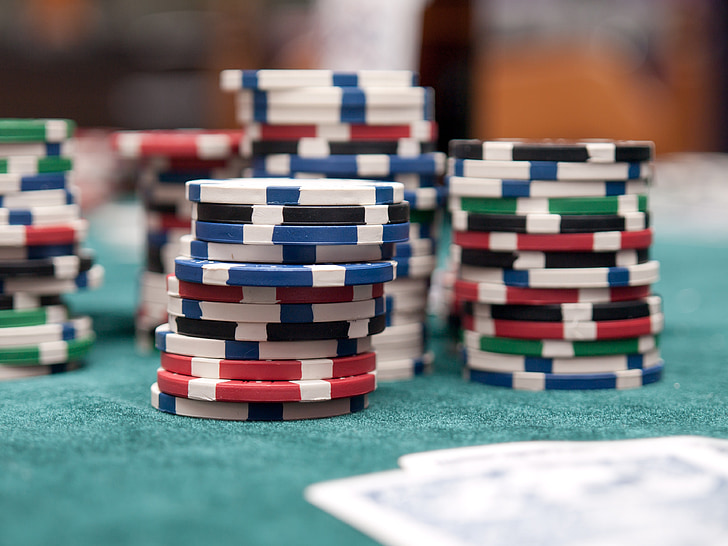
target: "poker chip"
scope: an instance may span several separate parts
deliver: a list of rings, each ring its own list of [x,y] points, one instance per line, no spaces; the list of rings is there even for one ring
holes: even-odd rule
[[[601,356],[562,358],[547,358],[517,355],[509,355],[466,348],[464,352],[464,359],[467,367],[483,371],[505,373],[529,372],[534,373],[564,374],[605,373],[627,370],[651,368],[661,362],[660,352],[656,349],[640,354],[624,354]]]
[[[593,163],[645,162],[653,159],[654,143],[650,141],[615,141],[601,140],[569,141],[561,140],[532,142],[521,140],[502,140],[486,141],[458,139],[449,142],[449,154],[452,158],[497,161],[545,161]]]
[[[522,215],[471,213],[464,211],[452,211],[452,229],[462,232],[472,231],[493,232],[510,232],[539,234],[582,233],[616,231],[638,231],[648,229],[650,225],[649,212],[635,212],[616,215],[572,215],[544,214],[538,213]]]
[[[414,189],[404,189],[404,198],[410,205],[410,210],[434,210],[442,208],[447,200],[447,187],[442,186],[436,187],[422,187]]]
[[[258,381],[322,380],[366,374],[376,369],[376,355],[372,352],[366,352],[347,357],[331,358],[321,358],[305,360],[235,360],[186,356],[162,352],[161,357],[161,367],[171,372],[201,378]]]
[[[79,255],[69,255],[27,260],[10,260],[0,261],[0,279],[5,279],[21,277],[45,277],[59,279],[74,279],[82,272],[88,271],[93,266],[93,256],[87,251]]]
[[[48,173],[32,175],[6,174],[0,174],[0,194],[30,191],[37,191],[66,189],[71,187],[66,171],[58,173]]]
[[[653,260],[647,262],[630,266],[618,267],[555,268],[551,269],[537,269],[519,270],[481,267],[466,265],[460,265],[459,274],[463,280],[473,282],[499,284],[510,286],[537,288],[590,288],[636,286],[651,284],[659,280],[659,262]]]
[[[5,174],[11,174],[30,175],[37,174],[68,171],[72,169],[72,161],[69,157],[53,156],[42,157],[30,156],[13,156],[9,157],[0,157],[0,173]]]
[[[92,347],[95,340],[95,335],[92,330],[75,338],[53,341],[44,341],[22,345],[0,346],[0,362],[5,366],[22,366],[49,365],[80,361],[86,356]]]
[[[104,275],[104,269],[100,264],[95,264],[85,271],[81,271],[78,275],[73,278],[65,279],[61,278],[40,276],[39,277],[11,278],[0,279],[0,294],[16,294],[22,292],[37,295],[46,295],[72,293],[81,290],[90,289],[94,289],[100,286],[103,281]]]
[[[397,265],[397,276],[404,278],[410,277],[425,278],[429,278],[437,264],[437,257],[434,255],[426,255],[422,256],[418,256],[402,257],[396,256],[392,259]]]
[[[313,245],[263,245],[247,246],[239,244],[219,243],[201,241],[190,235],[186,235],[180,238],[178,248],[178,254],[185,257],[198,259],[231,262],[275,263],[288,264],[314,264],[329,263],[341,260],[347,262],[366,262],[391,259],[395,253],[395,243],[375,244]]]
[[[430,255],[434,254],[436,249],[435,248],[434,240],[429,238],[421,239],[415,239],[411,238],[406,242],[395,244],[395,255],[399,257],[404,257]]]
[[[501,372],[491,372],[465,368],[465,377],[472,381],[494,386],[503,386],[518,390],[530,390],[534,391],[547,390],[570,390],[611,389],[622,390],[636,388],[659,381],[662,375],[664,365],[662,361],[657,365],[644,369],[625,370],[608,373],[578,374],[557,374],[522,372],[507,373]]]
[[[259,304],[237,303],[211,302],[179,298],[169,296],[167,310],[170,315],[197,319],[261,323],[259,322],[302,323],[312,323],[369,318],[384,314],[386,309],[384,297],[353,302],[345,302],[314,304]]]
[[[630,319],[602,321],[584,321],[548,322],[498,319],[469,315],[462,315],[462,327],[470,331],[489,336],[525,339],[533,339],[596,340],[617,339],[659,334],[664,329],[664,316],[661,312],[650,316]]]
[[[212,203],[194,203],[192,207],[192,219],[200,221],[230,223],[276,225],[314,225],[318,226],[331,225],[373,225],[405,223],[409,221],[409,205],[405,202],[387,205],[353,206],[287,206],[265,205],[228,205]]]
[[[309,359],[343,357],[371,351],[371,337],[351,339],[333,339],[306,341],[233,341],[190,336],[172,332],[168,324],[157,326],[155,333],[155,345],[161,351],[183,355],[240,360],[276,360]]]
[[[641,354],[653,350],[658,347],[658,336],[651,335],[629,338],[593,341],[541,340],[522,339],[488,336],[468,330],[463,330],[463,340],[466,347],[489,352],[551,358],[562,357],[582,357],[639,353]]]
[[[465,231],[454,231],[452,240],[455,244],[465,248],[477,248],[485,250],[506,251],[530,250],[535,251],[560,251],[589,252],[612,251],[623,249],[632,249],[647,248],[651,245],[653,237],[652,229],[634,231],[609,231],[601,232],[545,234]]]
[[[30,326],[41,325],[51,323],[57,323],[67,321],[68,317],[68,311],[66,306],[62,305],[49,305],[41,307],[28,309],[20,309],[0,310],[0,328]]]
[[[322,158],[334,155],[378,154],[408,157],[414,157],[436,151],[436,143],[429,141],[424,141],[413,139],[353,141],[333,141],[320,138],[305,138],[296,140],[243,141],[240,148],[255,156],[263,156],[273,154],[288,154],[306,158]]]
[[[71,140],[67,140],[62,142],[49,142],[45,141],[39,142],[0,142],[0,157],[5,158],[12,158],[20,156],[45,157],[64,156],[68,156],[73,153],[73,144]]]
[[[438,127],[435,121],[418,120],[402,124],[392,124],[370,125],[359,123],[340,123],[318,122],[307,124],[287,124],[249,123],[245,124],[245,134],[253,141],[274,141],[309,138],[316,138],[338,142],[381,140],[396,140],[404,138],[413,139],[421,141],[436,141],[438,136]]]
[[[175,373],[160,368],[157,372],[157,384],[160,391],[173,396],[194,400],[232,402],[312,402],[337,399],[368,394],[376,389],[376,374],[371,372],[348,377],[314,380],[276,381],[252,381],[216,379],[193,377]]]
[[[660,297],[651,295],[651,285],[659,279],[659,262],[649,259],[652,239],[647,193],[652,175],[653,143],[642,141],[588,141],[455,140],[450,143],[447,180],[453,231],[449,260],[453,275],[450,308],[457,314],[462,333],[464,374],[471,381],[523,390],[633,388],[659,380],[664,365],[656,348],[665,322]]]
[[[590,181],[566,181],[524,180],[473,178],[451,176],[446,179],[450,195],[461,197],[507,198],[553,198],[602,197],[632,194],[647,194],[649,187],[647,180],[607,181],[600,180]]]
[[[0,347],[19,347],[43,342],[62,341],[66,341],[77,338],[87,336],[92,332],[90,318],[84,316],[64,322],[51,323],[29,326],[20,326],[0,328]]]
[[[175,276],[181,280],[215,285],[252,286],[268,286],[333,287],[388,282],[395,278],[396,264],[391,261],[365,262],[342,264],[318,264],[304,265],[280,264],[230,263],[191,259],[179,257],[175,261]]]
[[[471,266],[520,270],[549,268],[622,267],[649,262],[649,249],[626,249],[613,252],[594,252],[590,253],[570,252],[547,252],[535,251],[495,252],[486,250],[463,248],[456,245],[450,245],[450,256],[453,262]]]
[[[497,319],[556,322],[624,320],[643,317],[648,317],[662,312],[662,300],[660,296],[652,295],[644,298],[634,299],[604,303],[569,303],[530,305],[509,304],[511,305],[479,303],[471,300],[464,302],[464,312],[471,315],[487,317]]]
[[[40,296],[21,293],[9,295],[0,295],[0,310],[14,310],[37,309],[46,306],[54,306],[63,304],[60,295]]]
[[[53,189],[33,191],[24,191],[7,193],[0,195],[0,207],[11,209],[35,207],[44,207],[66,205],[70,205],[78,202],[77,194],[79,189],[73,186],[65,189]]]
[[[379,154],[336,155],[320,158],[286,154],[274,154],[256,157],[253,162],[254,172],[258,170],[260,176],[290,175],[297,172],[312,173],[319,173],[342,177],[386,177],[400,173],[408,173],[428,175],[436,175],[444,173],[445,167],[445,155],[436,151],[411,157],[407,156]]]
[[[419,75],[414,72],[402,70],[371,70],[349,71],[314,70],[244,70],[228,69],[222,71],[220,75],[220,88],[225,91],[235,91],[243,89],[282,89],[304,87],[357,87],[361,88],[378,87],[413,87],[418,85]]]
[[[319,402],[290,402],[276,403],[272,402],[254,403],[228,402],[209,402],[177,397],[162,393],[156,383],[151,386],[151,403],[154,408],[165,413],[190,417],[239,421],[281,421],[333,417],[358,412],[368,407],[368,400],[367,395],[362,395]]]
[[[534,305],[572,303],[599,303],[625,301],[648,297],[652,288],[648,285],[626,287],[546,289],[513,287],[502,284],[474,282],[457,279],[454,284],[454,293],[456,298],[466,301],[501,304],[513,304]]]
[[[240,146],[240,142],[243,137],[243,131],[239,130],[224,131],[184,130],[177,130],[169,131],[160,130],[156,131],[120,131],[112,135],[112,144],[122,157],[131,158],[149,157],[198,158],[202,160],[226,159],[235,154]]]
[[[500,178],[530,180],[557,180],[561,181],[584,180],[630,180],[651,178],[652,174],[651,164],[647,162],[618,162],[606,163],[592,162],[528,161],[479,160],[450,158],[448,169],[452,175],[456,176],[486,178]]]
[[[29,260],[43,258],[47,258],[72,254],[76,254],[80,251],[76,244],[52,244],[50,245],[36,245],[20,247],[18,246],[0,246],[0,260]]]
[[[407,380],[420,375],[431,373],[434,360],[434,352],[428,351],[421,356],[416,358],[408,358],[391,360],[379,361],[377,371],[377,382],[383,382]]]
[[[298,341],[344,339],[357,339],[377,334],[383,331],[386,325],[386,318],[383,314],[368,319],[333,321],[313,323],[291,323],[235,322],[216,320],[202,320],[170,315],[168,323],[171,331],[190,336],[227,340],[242,341]]]
[[[32,142],[46,142],[55,143],[65,141],[72,137],[76,127],[75,122],[67,119],[17,119],[0,119],[0,142],[5,143]]]
[[[376,125],[407,124],[414,121],[427,120],[434,120],[434,94],[433,89],[418,87],[383,88],[305,87],[291,90],[241,90],[236,95],[236,119],[243,124],[253,122],[277,124],[345,123]]]
[[[382,244],[408,241],[410,228],[409,223],[370,225],[337,225],[333,226],[291,225],[232,224],[215,222],[206,222],[193,220],[191,228],[193,235],[198,239],[211,242],[228,243],[237,243],[249,245],[349,245],[366,244]]]
[[[579,215],[617,215],[636,212],[647,212],[647,194],[631,194],[602,197],[572,197],[558,198],[530,197],[507,198],[467,197],[452,196],[449,203],[450,210],[461,210],[469,212],[492,214],[514,214],[518,215],[538,213],[542,214]]]
[[[404,188],[401,184],[360,180],[345,180],[329,179],[301,180],[253,178],[228,180],[221,182],[198,180],[191,181],[186,184],[188,200],[195,202],[242,204],[295,205],[386,205],[402,202],[404,197]]]
[[[72,222],[80,218],[80,206],[72,204],[71,205],[49,206],[41,206],[27,209],[15,208],[0,208],[0,225],[54,225]]]

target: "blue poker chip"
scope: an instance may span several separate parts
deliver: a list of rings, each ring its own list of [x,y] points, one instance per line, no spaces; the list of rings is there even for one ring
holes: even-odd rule
[[[286,70],[274,69],[246,70],[228,69],[222,71],[220,75],[220,87],[225,91],[237,91],[243,89],[281,89],[305,87],[413,87],[418,85],[419,79],[417,72],[402,70],[377,70],[335,71],[322,69],[316,70]]]
[[[334,245],[379,244],[405,242],[409,237],[410,223],[374,225],[344,225],[332,226],[235,224],[212,222],[192,221],[192,234],[199,240],[222,243],[236,243],[250,245]]]
[[[367,262],[340,264],[315,264],[309,265],[232,263],[192,259],[177,257],[175,261],[175,274],[178,279],[197,283],[224,286],[270,286],[274,287],[287,286],[312,287],[321,286],[335,287],[388,282],[396,277],[396,264],[392,261]]]
[[[378,154],[335,155],[322,158],[303,157],[298,155],[284,154],[274,154],[253,158],[253,165],[254,171],[261,171],[275,175],[290,175],[296,173],[317,173],[345,177],[385,177],[402,173],[408,173],[426,175],[438,175],[443,174],[445,167],[445,155],[440,152],[432,152],[411,157],[394,155]]]
[[[647,179],[652,177],[652,167],[650,163],[634,162],[600,163],[583,163],[548,161],[496,161],[449,158],[448,163],[448,174],[461,177],[531,180],[543,180],[550,181],[557,180],[568,181],[591,180],[624,180]]]
[[[193,180],[186,183],[187,198],[191,201],[198,202],[240,204],[296,205],[378,205],[400,203],[404,198],[404,185],[394,182],[380,182],[368,180],[261,178],[240,178],[223,180]]]
[[[31,175],[0,174],[0,194],[16,192],[66,189],[70,185],[66,171],[59,173],[50,173]]]
[[[404,257],[396,256],[392,259],[397,263],[397,272],[398,278],[428,278],[434,270],[437,264],[437,257],[434,255],[423,255],[421,256],[416,256]]]
[[[424,187],[413,189],[404,189],[404,199],[409,202],[411,210],[433,210],[442,208],[446,205],[448,196],[448,190],[446,186],[437,186],[433,187]]]
[[[79,219],[81,216],[80,207],[77,205],[58,205],[56,206],[39,206],[28,208],[0,208],[0,225],[48,226],[67,224]]]
[[[643,369],[633,369],[607,373],[577,374],[558,374],[527,372],[517,372],[509,373],[484,371],[466,368],[464,374],[469,380],[494,386],[508,387],[517,390],[530,390],[534,391],[549,390],[583,390],[606,389],[624,390],[636,388],[659,381],[662,375],[665,363],[661,361],[657,365]]]

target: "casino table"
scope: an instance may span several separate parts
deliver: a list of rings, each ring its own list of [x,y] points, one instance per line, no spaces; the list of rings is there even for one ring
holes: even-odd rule
[[[489,443],[540,440],[605,440],[689,434],[728,438],[728,353],[726,272],[728,268],[728,229],[691,230],[680,213],[690,205],[693,219],[701,218],[700,208],[671,193],[660,201],[653,254],[662,264],[661,280],[654,289],[665,298],[666,328],[661,341],[666,370],[660,383],[628,391],[561,391],[527,392],[467,383],[462,379],[454,344],[442,322],[433,317],[433,347],[436,352],[435,373],[409,381],[380,384],[366,411],[336,418],[291,422],[223,422],[166,415],[151,408],[149,387],[155,378],[159,355],[138,353],[134,346],[133,317],[141,252],[128,243],[129,226],[128,203],[114,203],[88,213],[92,223],[90,242],[106,271],[105,285],[98,290],[69,297],[75,311],[93,316],[98,340],[83,369],[70,373],[0,384],[0,544],[202,544],[371,544],[373,540],[304,501],[303,489],[314,482],[397,468],[397,458],[410,452]],[[724,229],[719,199],[713,220]]]

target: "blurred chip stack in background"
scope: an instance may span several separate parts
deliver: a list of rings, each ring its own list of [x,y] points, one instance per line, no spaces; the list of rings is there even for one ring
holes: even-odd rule
[[[363,179],[401,182],[405,188],[405,198],[410,204],[410,240],[397,244],[394,258],[398,266],[397,280],[387,285],[388,328],[373,341],[378,353],[378,379],[383,380],[409,378],[430,368],[433,356],[426,348],[426,320],[430,276],[436,265],[436,246],[440,215],[446,199],[446,189],[442,184],[445,155],[436,151],[437,126],[434,120],[434,90],[417,86],[418,78],[415,72],[400,70],[369,70],[342,72],[323,70],[226,70],[221,73],[221,88],[235,93],[237,118],[244,128],[241,153],[252,156],[252,177],[271,177]]]
[[[81,217],[81,194],[73,179],[72,139],[76,123],[63,119],[1,119],[0,124],[0,380],[4,380],[57,373],[77,368],[92,346],[95,338],[90,316],[73,317],[62,295],[97,287],[103,282],[104,268],[94,262],[94,254],[88,249],[81,247],[87,236],[88,222]]]
[[[154,328],[167,321],[165,277],[174,272],[174,259],[179,253],[179,239],[190,232],[191,208],[185,196],[185,181],[198,178],[213,179],[239,176],[246,163],[239,153],[242,130],[212,130],[180,129],[148,131],[120,131],[113,135],[112,142],[120,157],[138,162],[137,193],[144,207],[146,231],[144,269],[140,274],[138,284],[138,303],[135,319],[138,348],[151,350]]]

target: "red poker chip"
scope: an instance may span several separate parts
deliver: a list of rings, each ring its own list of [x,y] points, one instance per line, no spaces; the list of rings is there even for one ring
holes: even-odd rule
[[[167,294],[189,299],[207,301],[239,303],[328,303],[358,301],[380,297],[384,294],[384,287],[383,283],[353,286],[329,287],[255,287],[208,285],[179,280],[173,274],[167,277]]]
[[[552,234],[533,234],[482,232],[472,231],[453,231],[453,243],[465,248],[504,251],[528,250],[541,251],[573,251],[594,252],[624,249],[635,249],[648,248],[652,243],[653,233],[651,229],[635,231]]]
[[[655,335],[662,331],[664,324],[664,316],[660,313],[651,316],[622,320],[604,321],[597,321],[543,322],[481,318],[468,315],[462,316],[462,327],[467,330],[474,331],[487,336],[523,339],[559,339],[575,341],[591,341],[637,337],[645,335]]]
[[[376,389],[376,374],[373,372],[341,378],[320,380],[280,381],[244,381],[201,378],[173,373],[161,368],[157,372],[157,383],[160,391],[169,395],[196,400],[230,402],[289,402],[304,401],[308,402],[330,400],[368,394]]]
[[[161,352],[161,366],[167,371],[183,375],[218,379],[260,381],[284,381],[338,378],[359,375],[374,371],[376,367],[376,356],[374,352],[361,353],[346,357],[327,358],[300,360],[238,360],[195,357]]]

